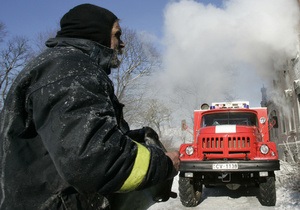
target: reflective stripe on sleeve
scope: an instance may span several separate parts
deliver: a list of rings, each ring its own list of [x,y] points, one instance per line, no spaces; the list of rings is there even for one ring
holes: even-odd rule
[[[126,192],[131,191],[135,189],[141,184],[145,177],[147,173],[150,161],[150,151],[144,146],[134,141],[137,145],[138,149],[137,150],[137,154],[134,165],[130,174],[119,191],[120,192]]]

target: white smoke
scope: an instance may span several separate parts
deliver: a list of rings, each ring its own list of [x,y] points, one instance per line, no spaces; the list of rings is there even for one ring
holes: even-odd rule
[[[299,8],[297,0],[232,0],[224,1],[220,7],[205,5],[193,0],[182,0],[169,3],[165,10],[164,35],[165,52],[164,57],[164,71],[160,74],[161,81],[164,85],[164,92],[172,97],[182,101],[185,105],[189,106],[190,112],[199,104],[204,102],[221,101],[229,99],[250,101],[250,105],[260,106],[261,96],[260,88],[268,86],[275,76],[275,71],[281,69],[284,62],[296,56],[298,49],[299,17]]]

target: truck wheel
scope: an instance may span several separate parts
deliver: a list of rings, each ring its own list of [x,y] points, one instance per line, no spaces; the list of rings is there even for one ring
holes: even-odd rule
[[[184,177],[179,177],[179,194],[182,205],[188,207],[193,207],[197,206],[200,202],[202,191],[202,184],[199,183],[195,183],[193,179],[188,178]]]
[[[276,202],[276,193],[275,182],[275,178],[273,177],[266,177],[267,181],[264,183],[260,183],[259,188],[259,196],[258,198],[260,202],[263,206],[275,206]]]

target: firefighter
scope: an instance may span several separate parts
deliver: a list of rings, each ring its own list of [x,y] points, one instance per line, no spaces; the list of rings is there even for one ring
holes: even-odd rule
[[[61,19],[60,23],[61,27],[55,38],[49,39],[46,43],[47,49],[29,63],[18,75],[8,94],[1,114],[0,131],[0,209],[85,209],[109,209],[109,202],[108,197],[113,193],[124,193],[137,190],[142,190],[173,178],[177,173],[179,165],[179,155],[177,151],[168,152],[152,144],[147,144],[146,139],[154,138],[158,142],[157,135],[153,129],[146,127],[132,131],[121,115],[123,106],[115,96],[112,82],[108,76],[112,68],[117,68],[120,64],[117,55],[122,53],[122,49],[125,45],[121,40],[122,31],[117,17],[109,10],[90,4],[83,4],[75,7],[66,13]]]

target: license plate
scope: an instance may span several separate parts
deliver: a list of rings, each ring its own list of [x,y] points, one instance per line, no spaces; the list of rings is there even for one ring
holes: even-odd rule
[[[213,164],[212,167],[213,170],[217,170],[232,169],[238,169],[238,164],[236,163],[222,163],[220,164]]]

